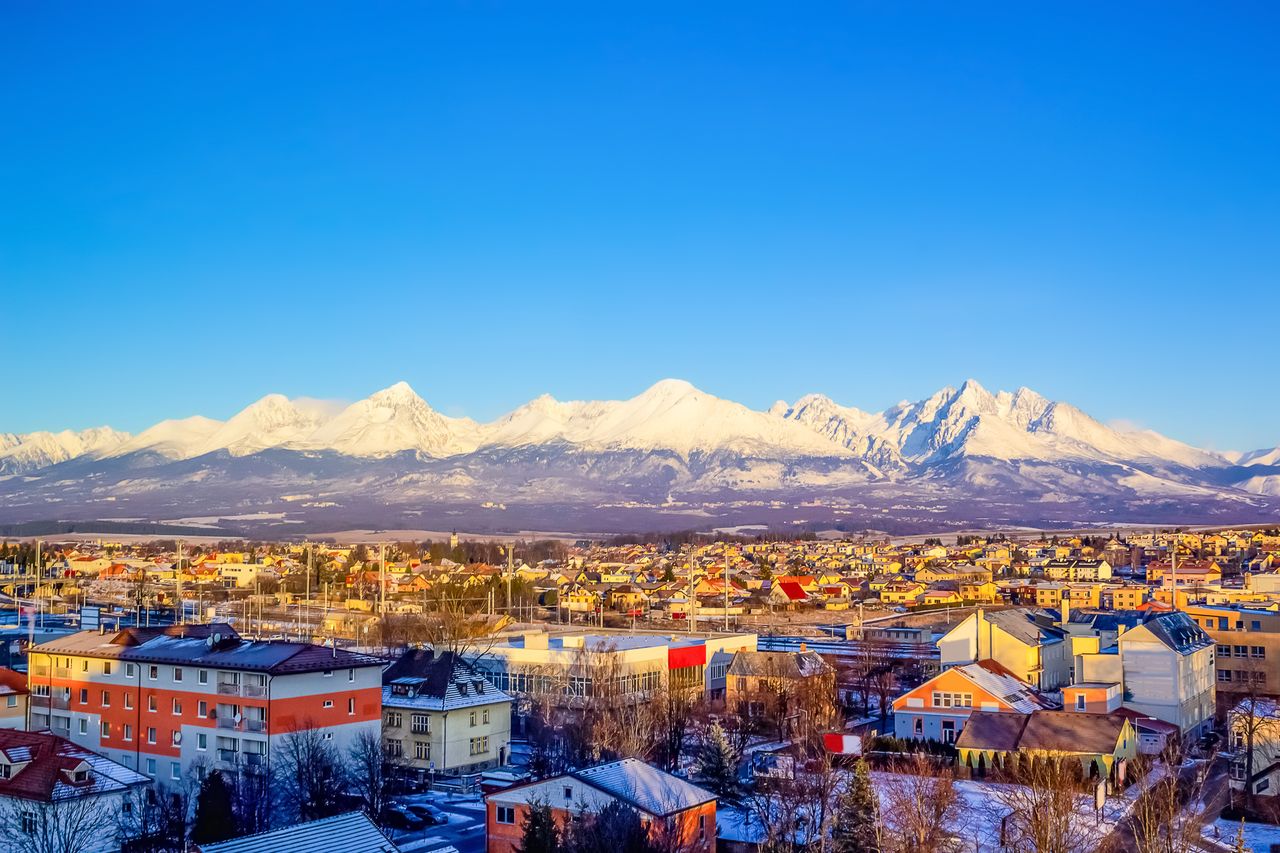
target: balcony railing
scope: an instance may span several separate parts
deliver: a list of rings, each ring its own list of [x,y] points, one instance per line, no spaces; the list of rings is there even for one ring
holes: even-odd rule
[[[240,684],[219,682],[217,686],[217,692],[221,695],[230,695],[237,696],[241,694]]]
[[[265,686],[251,685],[244,685],[241,690],[241,695],[250,698],[260,698],[266,696],[266,690]]]
[[[67,667],[54,667],[53,670],[54,677],[65,678],[70,676],[70,669]]]
[[[235,750],[227,749],[218,749],[217,752],[219,760],[226,763],[233,764],[237,763],[239,753]]]
[[[244,724],[245,730],[249,732],[265,732],[266,728],[266,721],[257,719],[245,719]]]
[[[50,704],[52,708],[60,710],[70,710],[71,701],[69,697],[63,696],[54,696],[50,698]]]
[[[263,762],[264,757],[262,754],[254,753],[245,753],[244,756],[245,764],[250,767],[259,767]]]
[[[50,674],[50,667],[47,664],[43,665],[35,665],[30,668],[30,672],[31,676],[46,677]]]
[[[220,716],[217,719],[217,728],[224,729],[236,729],[240,726],[234,717]]]

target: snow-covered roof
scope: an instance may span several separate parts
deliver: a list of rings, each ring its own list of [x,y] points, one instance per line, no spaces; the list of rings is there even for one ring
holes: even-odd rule
[[[284,851],[327,850],[344,853],[397,853],[400,849],[378,829],[363,812],[350,812],[343,814],[217,843],[201,845],[201,853],[280,853]]]

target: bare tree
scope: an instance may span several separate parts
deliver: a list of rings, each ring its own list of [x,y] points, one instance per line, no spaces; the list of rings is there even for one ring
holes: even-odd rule
[[[158,784],[133,789],[125,798],[115,816],[118,837],[125,843],[130,853],[179,853],[185,849],[186,843],[191,792],[185,784],[174,787]]]
[[[290,815],[302,820],[310,820],[330,816],[338,811],[338,796],[344,789],[346,780],[343,766],[332,744],[311,720],[306,720],[302,725],[291,730],[282,738],[276,750],[275,769],[278,783],[277,788],[283,804]]]
[[[1203,771],[1196,771],[1186,778],[1180,778],[1181,752],[1179,744],[1173,743],[1165,752],[1163,760],[1167,773],[1150,787],[1137,799],[1129,817],[1137,853],[1189,853],[1200,848],[1202,843],[1201,832],[1202,817],[1194,810],[1186,806],[1188,801],[1198,801],[1203,792],[1204,776]]]
[[[377,820],[382,813],[389,796],[391,778],[389,763],[379,736],[375,731],[363,730],[354,739],[349,748],[349,768],[353,792],[357,794],[364,800],[367,812]]]
[[[1234,764],[1243,770],[1244,782],[1243,798],[1245,811],[1252,814],[1255,810],[1255,772],[1269,768],[1280,759],[1280,714],[1277,710],[1276,700],[1259,695],[1251,678],[1247,692],[1241,700],[1228,714],[1228,733],[1230,749],[1235,753]]]
[[[7,853],[84,853],[102,848],[105,832],[109,838],[115,823],[115,812],[122,800],[112,797],[82,795],[46,802],[5,798],[0,801],[0,851]]]
[[[944,853],[956,846],[954,837],[964,815],[964,803],[956,788],[953,771],[934,763],[925,755],[918,754],[900,764],[883,780],[881,812],[883,817],[885,849],[894,853]]]
[[[1075,811],[1084,789],[1080,759],[1056,753],[1035,757],[1018,775],[1013,784],[1002,785],[995,789],[994,798],[997,811],[1008,812],[1004,819],[1004,846],[1011,853],[1083,853],[1096,849],[1097,844],[1089,825]]]

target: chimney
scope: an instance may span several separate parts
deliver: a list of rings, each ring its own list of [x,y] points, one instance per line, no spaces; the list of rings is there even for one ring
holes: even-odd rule
[[[799,652],[803,653],[807,652],[807,643],[802,641],[799,646]]]
[[[989,652],[990,640],[990,628],[985,619],[983,608],[978,607],[975,612],[975,622],[976,644],[975,661],[983,660],[990,656]],[[988,653],[984,655],[984,639],[987,641],[986,646]]]
[[[1060,624],[1064,627],[1068,624],[1070,613],[1070,590],[1068,589],[1063,591],[1061,599],[1061,610]]]

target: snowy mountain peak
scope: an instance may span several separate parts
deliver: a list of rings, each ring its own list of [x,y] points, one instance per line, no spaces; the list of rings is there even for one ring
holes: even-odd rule
[[[386,388],[371,395],[368,399],[376,401],[399,402],[411,403],[416,401],[425,403],[407,382],[402,380]]]
[[[96,457],[105,455],[130,439],[129,434],[103,426],[80,431],[64,430],[56,433],[41,431],[25,434],[0,434],[0,474],[26,472],[83,456]]]

